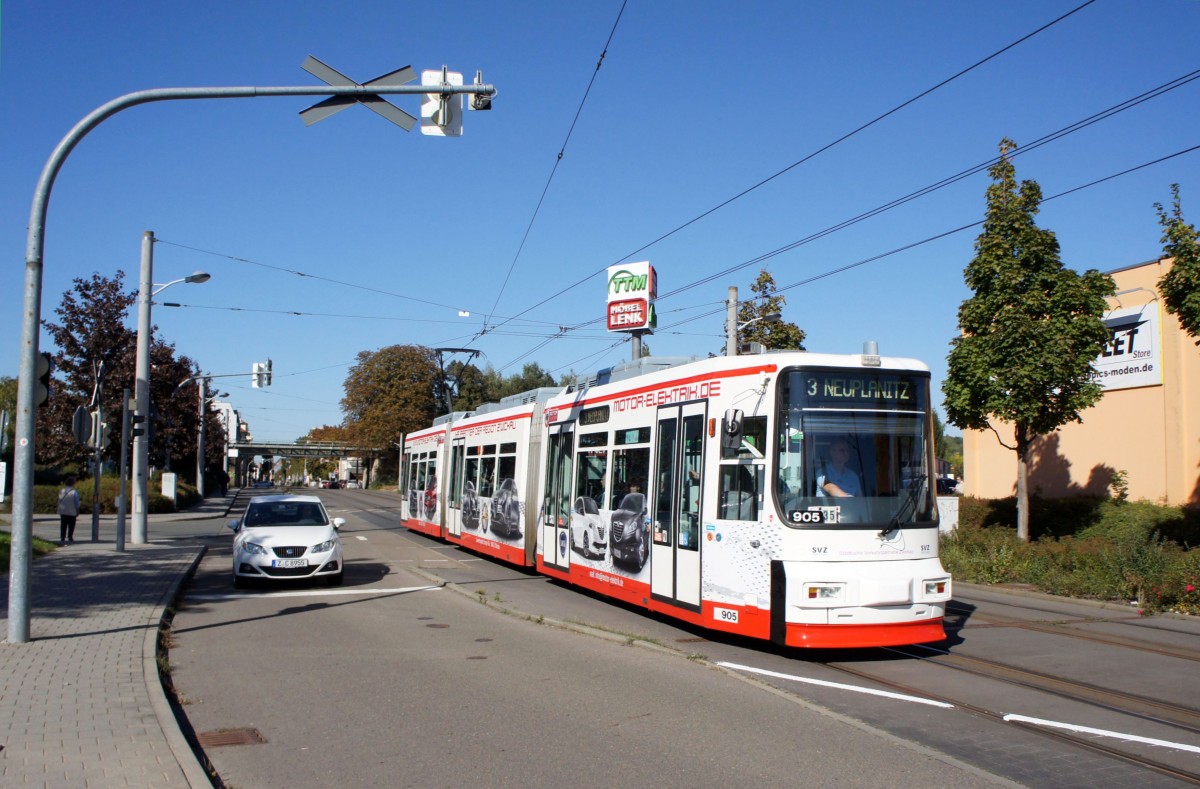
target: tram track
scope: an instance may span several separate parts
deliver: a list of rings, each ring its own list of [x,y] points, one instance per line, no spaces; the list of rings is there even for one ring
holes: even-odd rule
[[[1196,662],[1200,662],[1200,651],[1182,648],[1154,645],[1138,639],[1112,635],[1101,635],[1072,629],[1070,625],[1100,623],[1125,623],[1127,618],[1074,618],[1057,620],[1053,623],[1029,621],[997,614],[980,614],[952,601],[947,609],[947,613],[964,616],[962,627],[974,626],[972,620],[987,624],[981,625],[1023,630],[1066,637],[1091,643],[1132,649],[1137,651]],[[1129,622],[1140,621],[1140,618],[1128,617]],[[1034,608],[1028,610],[1044,610]]]
[[[946,703],[979,717],[1009,726],[1015,726],[1039,736],[1066,743],[1148,770],[1195,785],[1200,787],[1200,772],[1189,771],[1161,761],[1129,752],[1086,736],[1063,730],[1051,729],[1022,720],[1013,719],[1005,713],[997,712],[964,700],[892,680],[843,664],[824,662],[820,664],[829,670],[882,686],[900,693]]]
[[[1195,734],[1200,735],[1200,710],[1166,701],[1057,676],[988,659],[946,652],[935,647],[918,645],[906,648],[884,648],[887,652],[968,673],[972,675],[1003,682],[1042,692]],[[935,654],[923,655],[911,650],[924,650]]]

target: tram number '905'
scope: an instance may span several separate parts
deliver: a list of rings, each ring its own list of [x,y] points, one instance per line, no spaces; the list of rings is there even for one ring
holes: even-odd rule
[[[716,621],[736,624],[739,620],[739,612],[734,609],[730,609],[719,607],[715,607],[713,611],[713,616]]]
[[[839,508],[835,507],[815,507],[807,510],[796,510],[791,512],[790,519],[793,523],[804,524],[838,523],[840,521],[839,514]]]

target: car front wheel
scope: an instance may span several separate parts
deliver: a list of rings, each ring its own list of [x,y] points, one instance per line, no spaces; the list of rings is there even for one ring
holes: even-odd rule
[[[328,577],[327,582],[327,586],[333,587],[342,586],[344,579],[344,573],[340,571],[334,575]]]

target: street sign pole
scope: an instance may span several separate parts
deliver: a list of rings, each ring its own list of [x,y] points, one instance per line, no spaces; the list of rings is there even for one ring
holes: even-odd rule
[[[131,107],[159,101],[228,98],[257,98],[271,96],[304,96],[327,95],[343,97],[377,110],[374,105],[381,94],[466,93],[491,97],[496,93],[494,86],[481,84],[458,86],[419,86],[382,84],[354,85],[347,86],[209,87],[151,89],[125,94],[95,109],[76,124],[57,145],[44,166],[35,189],[28,228],[25,263],[26,275],[22,306],[22,333],[19,353],[11,544],[10,550],[8,642],[27,643],[30,637],[29,596],[32,553],[32,520],[37,362],[41,315],[45,229],[50,195],[57,177],[70,153],[88,133],[109,117]]]
[[[126,535],[126,514],[127,510],[125,490],[128,478],[128,454],[131,428],[130,424],[131,394],[129,388],[124,388],[122,399],[122,423],[120,441],[119,490],[117,500],[116,540],[115,547],[116,551],[121,552],[125,551]]]

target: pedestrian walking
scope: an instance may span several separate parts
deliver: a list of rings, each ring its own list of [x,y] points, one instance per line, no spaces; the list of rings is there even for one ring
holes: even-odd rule
[[[74,531],[81,504],[80,494],[75,488],[76,480],[75,476],[68,476],[65,481],[65,485],[60,491],[58,497],[58,513],[60,517],[60,540],[59,545],[73,544]]]

